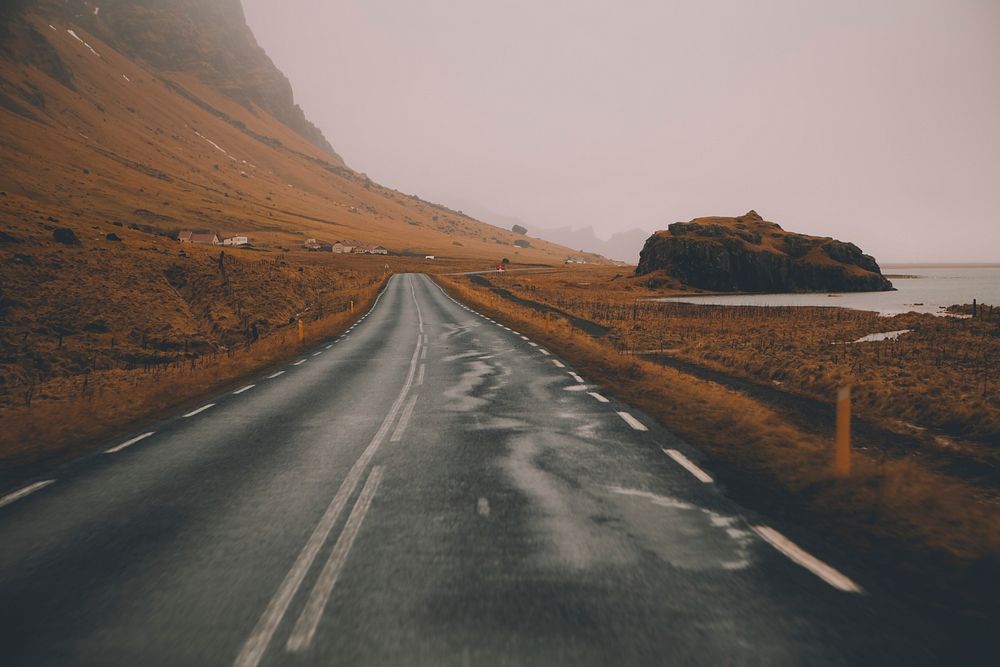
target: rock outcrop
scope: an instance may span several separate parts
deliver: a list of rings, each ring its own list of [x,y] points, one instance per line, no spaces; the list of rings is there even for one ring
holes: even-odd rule
[[[838,292],[883,291],[893,289],[891,282],[883,276],[875,259],[853,244],[828,238],[803,235],[785,231],[778,224],[766,221],[753,210],[737,218],[709,217],[671,224],[667,230],[657,232],[647,240],[641,252],[636,274],[643,275],[658,272],[674,277],[691,286],[712,291],[769,292]]]
[[[247,24],[240,0],[13,0],[15,6],[22,9],[37,7],[50,16],[60,16],[70,23],[80,25],[124,53],[144,61],[162,73],[181,72],[192,74],[206,84],[249,108],[253,104],[268,112],[313,144],[339,158],[320,130],[307,119],[302,109],[294,102],[292,88],[288,80],[259,45]]]

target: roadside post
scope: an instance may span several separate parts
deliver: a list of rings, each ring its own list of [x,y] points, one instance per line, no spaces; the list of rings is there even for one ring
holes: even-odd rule
[[[835,454],[834,467],[836,475],[843,478],[850,474],[851,466],[851,385],[846,385],[838,390],[837,399],[836,428]]]
[[[304,342],[304,322],[300,317],[298,320],[298,338],[300,343]]]

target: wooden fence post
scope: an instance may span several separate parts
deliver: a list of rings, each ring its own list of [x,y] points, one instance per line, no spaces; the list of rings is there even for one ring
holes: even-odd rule
[[[851,385],[846,385],[838,390],[837,399],[835,455],[834,467],[836,475],[840,477],[846,477],[850,474],[851,466]]]

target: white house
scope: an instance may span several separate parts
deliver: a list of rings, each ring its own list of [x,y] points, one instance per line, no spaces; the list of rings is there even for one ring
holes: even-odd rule
[[[236,247],[249,246],[250,244],[248,236],[233,236],[235,237],[228,238],[223,241],[223,245]]]

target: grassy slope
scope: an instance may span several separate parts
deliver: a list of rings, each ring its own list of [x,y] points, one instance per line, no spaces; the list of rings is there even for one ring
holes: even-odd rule
[[[47,447],[72,447],[72,433],[56,433],[44,444],[35,426],[80,400],[85,376],[89,391],[113,393],[126,385],[131,396],[145,396],[134,373],[122,375],[125,368],[188,361],[240,347],[258,336],[282,335],[292,317],[320,318],[329,332],[342,324],[326,317],[343,311],[389,271],[489,267],[504,256],[528,264],[559,264],[572,250],[533,239],[531,249],[514,248],[515,234],[381,186],[345,167],[338,157],[320,150],[258,107],[240,105],[184,72],[160,72],[122,55],[80,27],[29,14],[30,27],[13,23],[8,38],[21,45],[42,38],[49,47],[30,46],[31,59],[0,57],[0,299],[0,404],[7,430],[0,449],[33,447],[29,434]],[[187,228],[248,235],[257,247],[254,251],[226,250],[228,260],[220,267],[217,248],[182,246],[164,234]],[[349,237],[384,246],[403,257],[347,257],[301,251],[302,240],[312,237],[328,241]],[[185,379],[164,395],[149,394],[146,407],[153,411],[181,401]],[[31,63],[56,59],[71,74],[74,91]],[[258,345],[254,363],[236,364],[243,373],[285,352]],[[202,390],[233,377],[233,364],[228,371],[208,372],[193,385]],[[79,245],[55,244],[52,232],[59,227],[75,231]],[[135,404],[117,418],[141,417],[143,405]],[[68,33],[68,28],[93,47],[98,56]],[[117,419],[111,409],[100,422],[107,426]],[[21,408],[29,396],[33,402],[30,416]]]

